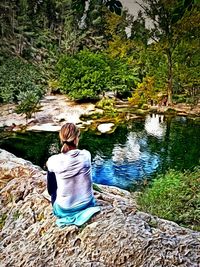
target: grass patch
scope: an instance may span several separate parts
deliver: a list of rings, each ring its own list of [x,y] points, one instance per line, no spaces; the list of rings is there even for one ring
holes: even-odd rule
[[[7,215],[6,214],[2,214],[1,216],[0,214],[0,229],[2,229],[6,221]]]
[[[198,167],[193,171],[188,171],[182,172],[171,170],[166,174],[158,176],[152,183],[150,187],[147,188],[138,196],[137,201],[141,209],[146,212],[150,213],[164,219],[170,220],[175,222],[182,226],[190,228],[194,230],[200,231],[200,167]]]
[[[103,192],[101,188],[96,184],[93,183],[93,189],[98,192],[102,193]]]

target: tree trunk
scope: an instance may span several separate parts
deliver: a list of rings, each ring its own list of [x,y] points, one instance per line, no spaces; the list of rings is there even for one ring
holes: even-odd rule
[[[162,172],[164,173],[168,169],[170,154],[170,150],[169,146],[170,140],[170,134],[171,128],[172,116],[168,116],[167,118],[164,117],[165,120],[166,118],[166,131],[164,139],[164,150],[162,151],[162,155],[164,160],[162,166]]]
[[[172,67],[172,54],[169,48],[167,51],[168,68],[168,85],[167,89],[168,99],[168,105],[172,105],[172,94],[173,90],[172,83],[173,72]]]

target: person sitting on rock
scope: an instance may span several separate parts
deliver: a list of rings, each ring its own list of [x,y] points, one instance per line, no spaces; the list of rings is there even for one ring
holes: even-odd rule
[[[54,215],[58,217],[56,224],[60,227],[73,224],[80,226],[90,219],[94,214],[100,211],[100,208],[96,204],[93,193],[91,174],[91,153],[85,149],[81,150],[77,148],[79,143],[80,131],[76,125],[72,123],[66,123],[61,128],[59,135],[62,146],[61,153],[51,156],[47,162],[47,189],[51,199]]]

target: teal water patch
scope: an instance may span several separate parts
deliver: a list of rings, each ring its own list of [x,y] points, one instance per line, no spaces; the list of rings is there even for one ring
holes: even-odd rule
[[[46,132],[27,132],[23,133],[11,132],[4,132],[3,129],[0,133],[0,148],[4,149],[12,153],[18,157],[20,157],[30,161],[34,164],[38,165],[45,169],[47,159],[51,155],[59,151],[59,146],[58,133]]]
[[[92,156],[92,169],[93,179],[95,183],[115,186],[126,189],[138,188],[141,184],[145,183],[157,174],[166,172],[169,168],[179,170],[183,170],[192,169],[200,163],[200,122],[184,117],[165,117],[161,115],[152,114],[147,116],[144,120],[138,120],[133,122],[129,122],[117,127],[114,133],[108,134],[105,133],[100,135],[93,131],[88,131],[82,132],[79,145],[80,149],[84,148],[90,151]],[[40,133],[31,132],[18,134],[11,132],[2,132],[1,133],[0,147],[8,151],[13,153],[17,156],[29,160],[45,169],[46,160],[51,155],[59,152],[60,146],[59,138],[57,133],[46,132]]]

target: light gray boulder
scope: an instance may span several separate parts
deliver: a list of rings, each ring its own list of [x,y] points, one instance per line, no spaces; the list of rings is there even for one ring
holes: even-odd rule
[[[43,195],[45,189],[46,173],[40,168],[3,150],[0,150],[0,181],[1,189],[0,196],[1,212],[0,257],[1,267],[32,266],[43,267],[41,266],[64,267],[87,267],[91,266],[110,267],[126,266],[141,267],[173,267],[177,266],[182,267],[200,267],[200,233],[179,226],[172,222],[160,219],[154,216],[138,211],[134,196],[129,192],[112,187],[100,186],[101,192],[95,191],[95,196],[99,205],[101,206],[101,212],[95,216],[87,223],[81,227],[71,226],[60,229],[56,226],[50,203]]]

